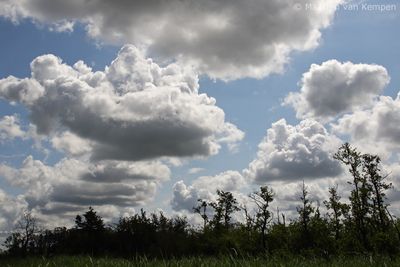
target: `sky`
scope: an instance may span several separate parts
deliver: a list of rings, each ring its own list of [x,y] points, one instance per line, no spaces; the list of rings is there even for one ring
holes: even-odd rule
[[[382,168],[395,187],[388,194],[394,212],[400,203],[400,168],[398,164],[400,148],[400,61],[400,5],[395,1],[294,0],[204,1],[163,1],[47,0],[27,1],[0,0],[0,7],[0,169],[0,234],[7,235],[24,212],[29,211],[46,227],[72,225],[74,216],[93,206],[107,222],[133,214],[141,208],[151,211],[163,211],[170,215],[185,215],[193,222],[199,221],[191,212],[198,199],[216,200],[216,189],[231,191],[240,202],[252,206],[247,194],[264,185],[271,186],[276,194],[274,206],[290,215],[298,204],[299,185],[305,180],[314,203],[321,203],[327,196],[329,187],[338,184],[343,197],[350,193],[346,181],[350,179],[345,169],[332,157],[342,143],[349,142],[362,152],[378,154],[382,159]]]

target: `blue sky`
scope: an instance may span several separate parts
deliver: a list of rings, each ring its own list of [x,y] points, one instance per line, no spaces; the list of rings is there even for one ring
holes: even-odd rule
[[[156,14],[150,13],[149,26],[128,20],[128,25],[116,23],[96,22],[89,9],[82,15],[71,6],[71,14],[56,7],[45,11],[28,4],[14,4],[17,16],[12,23],[9,6],[14,3],[8,1],[0,11],[0,30],[2,37],[0,53],[0,90],[8,76],[22,78],[31,77],[30,63],[40,55],[53,54],[69,66],[82,59],[94,71],[102,71],[116,59],[121,48],[126,42],[138,46],[144,57],[154,57],[154,61],[161,67],[175,61],[183,69],[187,68],[187,62],[195,62],[193,74],[199,77],[199,92],[216,99],[215,106],[224,111],[225,117],[222,127],[228,122],[234,124],[245,136],[235,141],[237,148],[233,151],[223,144],[217,153],[205,153],[199,159],[196,155],[176,156],[174,160],[180,159],[180,165],[172,164],[161,154],[150,158],[170,170],[168,179],[155,179],[156,191],[150,188],[144,194],[150,194],[139,202],[132,201],[132,208],[145,207],[152,209],[161,208],[169,212],[188,212],[188,208],[196,197],[211,197],[218,185],[235,181],[239,187],[231,189],[243,196],[261,183],[276,185],[278,192],[283,192],[305,177],[300,175],[303,168],[293,165],[294,170],[300,173],[299,181],[292,179],[286,180],[281,174],[285,171],[268,169],[277,159],[263,159],[258,155],[274,154],[279,145],[267,140],[267,149],[257,147],[271,128],[271,133],[280,125],[295,134],[304,134],[302,126],[292,130],[304,120],[313,120],[320,129],[325,129],[324,148],[309,149],[322,159],[325,152],[331,155],[338,140],[358,142],[359,135],[338,122],[345,115],[363,116],[357,110],[372,112],[379,104],[379,96],[388,96],[395,99],[400,89],[400,40],[399,36],[400,20],[400,5],[390,1],[378,1],[382,4],[394,4],[398,9],[390,11],[345,11],[340,5],[336,12],[330,10],[296,13],[309,27],[297,36],[294,23],[277,21],[272,27],[281,27],[294,37],[279,34],[276,41],[288,49],[285,65],[278,61],[276,67],[283,66],[283,71],[276,73],[268,69],[269,54],[258,55],[266,62],[246,60],[243,56],[253,57],[253,52],[246,48],[237,50],[238,46],[226,47],[230,54],[213,44],[205,48],[180,45],[180,37],[171,30],[171,39],[159,33],[142,34],[158,23]],[[4,91],[0,91],[0,117],[17,115],[20,129],[26,133],[23,138],[1,129],[8,136],[1,139],[0,167],[0,186],[9,203],[17,202],[21,208],[32,209],[46,222],[45,209],[52,209],[51,215],[62,219],[67,213],[53,211],[60,205],[82,209],[90,203],[90,199],[84,203],[55,201],[58,196],[42,194],[34,204],[31,190],[38,190],[28,184],[36,182],[27,177],[28,185],[18,181],[18,175],[35,176],[37,170],[32,167],[27,169],[23,162],[30,155],[46,167],[40,166],[42,174],[36,181],[43,187],[49,186],[53,192],[60,192],[59,181],[43,178],[49,172],[59,173],[52,167],[64,159],[77,159],[91,168],[97,164],[108,166],[122,163],[118,161],[93,163],[90,154],[76,156],[53,146],[50,140],[63,131],[69,131],[89,142],[95,140],[67,125],[53,133],[42,134],[42,140],[38,141],[28,132],[29,124],[40,123],[31,120],[30,114],[36,112],[34,107],[20,101],[16,105]],[[378,75],[375,80],[380,79],[382,73],[373,66],[378,65],[386,70],[391,79],[387,83],[356,92],[367,104],[361,104],[354,100],[345,109],[337,111],[334,118],[321,119],[316,108],[313,115],[296,116],[296,110],[302,108],[293,104],[281,105],[290,92],[300,92],[301,88],[310,93],[306,98],[309,102],[313,87],[299,83],[304,73],[313,74],[309,67],[316,63],[322,71],[327,71],[322,63],[335,59],[340,63],[337,68],[345,68],[342,63],[350,61],[354,70],[360,72],[361,79],[366,79],[363,86],[367,87],[371,84],[366,76]],[[306,173],[316,179],[309,182],[319,190],[325,189],[327,181],[339,181],[342,176],[331,172],[321,175],[320,169],[330,164],[312,162],[319,171]],[[388,154],[387,159],[398,158],[397,139],[381,140],[365,133],[360,140],[364,143],[382,142],[380,146]],[[107,216],[112,217],[130,212],[127,206],[105,202],[97,207]],[[170,19],[175,30],[186,30],[206,39],[210,30],[201,26],[177,26],[176,22]],[[322,33],[317,45],[300,48],[305,34],[312,40],[312,29]],[[265,40],[260,37],[245,41],[255,49],[275,40]],[[75,22],[74,28],[59,32],[54,27],[65,20]],[[207,55],[199,56],[208,51],[222,64],[218,68],[211,66]],[[0,216],[6,217],[10,224],[0,226],[9,227],[14,217],[19,215],[0,210]],[[93,18],[92,27],[100,31],[88,34],[87,18]],[[158,44],[161,40],[177,46],[167,48]],[[227,171],[235,172],[233,179],[220,174]],[[258,169],[250,167],[252,162],[266,164]],[[194,13],[193,20],[199,19],[209,14]],[[327,84],[336,78],[334,72],[327,76]],[[176,183],[183,180],[184,191],[180,191]],[[387,167],[395,165],[395,160],[386,160]],[[251,66],[254,72],[237,71]],[[324,16],[329,21],[328,26],[319,20]],[[123,164],[135,164],[136,160],[128,159]],[[103,10],[99,14],[107,18],[110,14]],[[394,131],[393,136],[400,130],[392,127],[387,131]],[[287,120],[285,125],[275,123],[282,119]],[[358,85],[349,85],[349,90],[356,90]],[[60,180],[66,187],[67,179],[63,176]],[[197,172],[189,173],[192,168],[202,168]],[[118,33],[122,40],[113,37],[112,33]],[[229,29],[240,36],[241,30]],[[129,26],[140,34],[131,34]],[[311,101],[305,109],[314,109]],[[168,24],[171,14],[165,11]],[[208,176],[210,185],[203,187]],[[331,0],[333,6],[341,2]],[[222,25],[224,17],[217,17]],[[335,87],[320,92],[331,92]],[[285,161],[287,168],[291,168],[291,164]],[[372,0],[364,3],[377,4]],[[282,56],[278,50],[276,57]],[[325,151],[326,146],[332,150]],[[333,132],[335,125],[338,130]]]

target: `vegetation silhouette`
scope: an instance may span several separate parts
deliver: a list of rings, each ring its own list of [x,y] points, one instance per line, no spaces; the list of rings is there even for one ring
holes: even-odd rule
[[[191,226],[185,217],[168,218],[162,212],[148,214],[143,210],[133,216],[120,218],[118,222],[112,225],[105,225],[102,218],[90,206],[88,211],[75,217],[75,226],[71,228],[59,227],[52,230],[39,230],[36,220],[29,212],[24,216],[13,233],[7,238],[5,256],[18,257],[30,255],[52,256],[57,255],[91,255],[125,257],[169,258],[226,255],[246,256],[265,255],[275,255],[279,256],[298,255],[305,257],[330,259],[343,256],[366,255],[383,255],[393,257],[398,256],[400,251],[400,221],[389,213],[386,193],[393,186],[386,181],[387,176],[381,171],[381,160],[377,155],[362,154],[345,142],[333,157],[348,167],[350,176],[349,183],[351,190],[348,201],[344,203],[338,192],[338,185],[329,188],[329,198],[322,202],[326,208],[325,214],[321,214],[320,207],[311,201],[309,190],[303,180],[299,200],[300,204],[297,208],[298,217],[287,224],[285,216],[277,210],[275,220],[270,206],[276,195],[269,186],[261,186],[258,191],[251,193],[249,197],[257,208],[250,212],[245,205],[241,205],[231,192],[217,190],[217,201],[198,200],[198,204],[192,211],[203,219],[202,227]],[[233,221],[233,214],[242,211],[246,220],[242,223]]]

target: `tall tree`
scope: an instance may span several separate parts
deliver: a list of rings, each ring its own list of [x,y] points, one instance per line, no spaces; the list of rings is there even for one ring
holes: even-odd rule
[[[352,176],[352,181],[348,183],[354,185],[349,198],[351,205],[351,210],[355,223],[357,233],[365,248],[369,248],[367,237],[367,216],[369,212],[369,203],[370,191],[368,187],[368,183],[366,177],[362,175],[363,159],[362,155],[356,149],[351,147],[349,143],[344,143],[339,149],[337,153],[333,157],[349,167],[349,171]]]
[[[214,210],[215,212],[213,219],[213,221],[214,227],[218,228],[222,226],[222,224],[225,228],[229,228],[231,224],[231,217],[234,212],[240,210],[238,204],[237,200],[234,197],[231,192],[226,192],[221,190],[217,190],[218,198],[216,202],[211,202],[210,205]]]
[[[341,217],[347,213],[349,209],[348,205],[340,202],[341,197],[339,196],[337,191],[338,187],[337,185],[334,187],[330,187],[329,190],[329,199],[324,201],[324,203],[327,209],[332,211],[329,215],[331,223],[332,223],[335,235],[335,240],[339,240],[340,236],[340,232],[342,227],[341,221]]]
[[[269,208],[270,203],[272,202],[274,197],[274,193],[272,189],[271,189],[267,186],[262,186],[259,191],[253,193],[249,195],[249,196],[257,206],[256,219],[257,217],[257,225],[260,229],[262,237],[262,244],[264,249],[268,248],[267,247],[266,240],[266,232],[268,224],[272,218],[272,214]]]
[[[363,166],[365,174],[370,184],[372,205],[372,215],[373,221],[377,227],[382,231],[386,231],[389,222],[389,218],[386,212],[388,206],[385,202],[386,196],[386,191],[392,187],[392,184],[385,181],[387,177],[381,175],[380,163],[381,161],[379,156],[367,154],[363,154]]]
[[[312,204],[308,196],[310,194],[309,193],[305,184],[303,180],[301,191],[301,195],[300,198],[302,206],[297,207],[297,211],[299,214],[300,218],[300,222],[302,226],[304,236],[305,234],[306,236],[309,232],[309,225],[311,218],[312,213],[314,212],[314,207],[313,209]]]
[[[203,231],[205,231],[207,226],[208,220],[207,209],[208,203],[205,201],[201,199],[198,199],[198,205],[194,207],[193,206],[193,211],[201,216],[203,220]]]

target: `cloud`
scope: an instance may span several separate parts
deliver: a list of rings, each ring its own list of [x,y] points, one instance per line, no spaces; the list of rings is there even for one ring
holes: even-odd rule
[[[93,160],[139,160],[163,157],[178,157],[209,156],[217,153],[222,143],[232,149],[236,148],[236,143],[243,139],[244,133],[231,123],[226,122],[223,110],[217,107],[215,99],[198,92],[198,76],[190,69],[183,69],[176,64],[172,64],[162,67],[143,57],[142,53],[134,46],[128,45],[121,49],[116,59],[103,71],[94,72],[80,60],[71,67],[65,64],[54,55],[43,55],[33,60],[31,64],[32,78],[20,80],[14,77],[10,77],[0,80],[0,96],[10,101],[20,101],[30,110],[30,118],[39,134],[50,136],[55,147],[71,154],[77,154],[89,151]]]
[[[204,168],[191,168],[190,170],[189,168],[188,174],[196,174],[205,170]]]
[[[400,123],[400,97],[399,95],[394,99],[388,96],[381,96],[371,108],[354,112],[354,113],[345,115],[332,125],[333,131],[339,134],[348,135],[351,137],[351,142],[358,147],[362,148],[370,153],[377,153],[381,155],[386,155],[400,150],[400,131],[399,127]]]
[[[28,106],[30,106],[44,94],[44,89],[36,80],[32,79],[20,79],[10,76],[4,79],[0,79],[0,98],[2,98],[12,102],[19,102]]]
[[[259,145],[259,150],[257,154],[257,158],[250,163],[248,169],[244,170],[244,175],[257,183],[264,184],[273,181],[291,181],[295,180],[300,181],[304,179],[315,179],[325,177],[334,177],[340,174],[342,170],[338,162],[333,159],[333,155],[342,142],[336,137],[328,133],[322,124],[312,120],[303,120],[297,126],[288,125],[284,119],[272,123],[272,127],[267,132],[266,136]]]
[[[158,162],[152,161],[148,162],[144,161],[140,162],[133,163],[121,162],[109,162],[105,164],[99,165],[97,164],[91,167],[89,172],[85,173],[82,177],[83,180],[96,182],[105,182],[112,183],[124,181],[147,180],[151,180],[155,177],[160,181],[168,180],[170,176],[170,172],[169,168],[165,165]]]
[[[14,115],[6,116],[2,116],[4,117],[0,119],[0,142],[6,141],[8,140],[12,140],[16,138],[24,138],[25,136],[25,132],[21,129],[19,117],[15,114]]]
[[[382,172],[387,175],[386,182],[388,182],[392,183],[393,187],[394,188],[389,189],[386,194],[387,198],[386,202],[390,204],[389,209],[393,215],[397,216],[398,217],[400,215],[398,211],[399,211],[400,203],[400,167],[398,163],[399,159],[399,154],[397,154],[396,161],[393,161],[393,163],[383,164],[382,168]]]
[[[61,20],[61,21],[56,22],[51,25],[50,25],[49,29],[50,31],[59,32],[73,32],[75,23],[72,21],[65,20]]]
[[[0,242],[2,243],[9,234],[9,231],[13,229],[18,220],[27,206],[25,201],[20,197],[14,197],[8,194],[0,188]]]
[[[170,171],[167,166],[159,162],[139,162],[135,163],[129,162],[106,161],[94,164],[75,159],[63,159],[53,166],[49,166],[38,160],[34,160],[32,156],[28,156],[20,168],[15,168],[5,164],[0,164],[0,175],[13,186],[18,187],[25,191],[20,197],[26,202],[29,208],[41,214],[46,214],[63,216],[67,212],[75,212],[85,210],[88,206],[103,207],[130,208],[144,204],[153,198],[157,188],[160,183],[169,179]]]
[[[331,24],[337,6],[343,1],[339,0],[326,0],[321,8],[304,9],[305,5],[320,6],[320,0],[297,0],[283,1],[277,0],[221,1],[213,0],[199,1],[191,0],[183,1],[179,0],[165,1],[158,0],[148,1],[112,1],[102,0],[86,1],[82,0],[72,1],[54,0],[22,1],[2,0],[0,4],[0,15],[16,23],[27,18],[38,24],[48,24],[51,30],[62,31],[71,31],[75,22],[85,26],[89,36],[107,43],[115,44],[132,43],[163,60],[173,59],[195,66],[197,70],[214,78],[233,79],[248,77],[262,78],[269,74],[282,72],[284,66],[289,60],[289,56],[292,51],[305,51],[313,49],[318,45],[322,30]]]
[[[286,98],[284,103],[295,107],[297,118],[311,118],[323,121],[329,120],[345,113],[354,111],[360,108],[367,107],[373,104],[373,102],[383,90],[390,80],[387,70],[383,67],[378,65],[356,64],[349,62],[342,63],[335,60],[331,60],[325,62],[320,65],[315,64],[311,65],[310,70],[304,74],[300,83],[301,87],[300,92],[296,93],[290,93]]]
[[[240,197],[239,191],[247,186],[247,182],[243,176],[237,171],[227,171],[214,176],[202,176],[193,181],[192,185],[186,185],[184,181],[181,180],[174,184],[173,189],[173,198],[171,202],[172,208],[177,211],[183,210],[191,212],[193,211],[193,207],[197,205],[197,201],[199,198],[210,201],[215,201],[217,197],[216,192],[217,189],[225,191],[230,191],[235,193],[235,197]]]
[[[68,131],[67,131],[54,136],[51,138],[51,142],[53,147],[58,150],[66,153],[69,155],[74,156],[78,156],[86,154],[91,152],[91,147],[89,142],[72,133]]]

